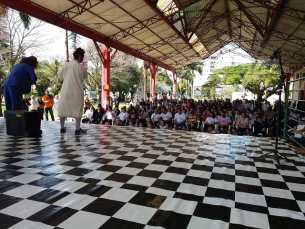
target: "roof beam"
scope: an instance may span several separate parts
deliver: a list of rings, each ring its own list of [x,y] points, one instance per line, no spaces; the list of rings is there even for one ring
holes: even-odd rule
[[[262,31],[262,30],[265,26],[262,24],[258,25],[257,22],[258,22],[262,23],[260,19],[254,14],[245,6],[239,1],[241,0],[232,0],[232,2],[235,2],[239,9],[245,14],[248,19],[253,25],[263,38],[264,34]]]
[[[71,20],[78,16],[94,7],[99,4],[104,2],[104,0],[97,1],[93,2],[93,0],[85,0],[79,3],[74,2],[70,0],[67,0],[73,4],[73,7],[71,7],[68,9],[60,13],[59,15],[63,17],[69,19],[67,20]]]
[[[195,4],[201,1],[202,0],[190,0],[180,4],[175,4],[176,1],[171,1],[167,7],[162,11],[165,17],[169,17],[177,13],[178,12],[183,10],[194,4]]]
[[[257,6],[261,6],[267,9],[274,11],[276,7],[276,4],[271,5],[267,4],[267,1],[265,0],[244,0],[242,1],[247,2],[253,4]]]
[[[228,25],[229,29],[230,39],[232,39],[232,34],[231,29],[232,25],[231,27],[231,22],[229,18],[230,7],[229,6],[229,0],[226,0],[226,10],[228,13],[227,22],[228,20]]]
[[[195,22],[199,19],[198,23],[196,24],[194,28],[187,28],[191,30],[191,35],[189,36],[189,40],[191,39],[193,35],[194,35],[201,24],[206,17],[209,12],[216,2],[220,0],[212,0],[208,3],[207,3],[205,7],[200,10],[200,11],[196,16],[192,18],[188,24],[190,25],[195,24]]]
[[[68,20],[61,16],[40,7],[32,3],[22,0],[9,0],[11,1],[4,0],[0,0],[0,4],[24,13],[28,15],[62,28],[76,33],[83,36],[104,44],[108,44],[114,48],[131,55],[138,58],[157,65],[163,68],[171,71],[175,71],[175,68],[170,66],[151,57],[145,54],[131,48],[111,39],[106,36],[92,30],[88,28]]]
[[[119,8],[131,17],[139,22],[140,22],[137,18],[132,15],[127,11],[119,5],[115,3],[111,0],[108,0],[112,3],[116,5],[117,5],[118,9]],[[161,40],[163,41],[165,40],[161,37],[148,27],[146,26],[145,28],[147,29],[157,37]],[[167,44],[172,47],[174,50],[179,52],[179,50],[170,43]],[[184,52],[180,52],[180,54],[181,54],[185,57],[183,53]],[[163,55],[165,54],[163,53],[162,53]],[[156,51],[158,51],[157,49]]]
[[[270,23],[265,32],[262,43],[261,42],[261,47],[263,47],[270,37],[271,33],[271,31],[275,25],[278,20],[279,15],[282,7],[283,7],[284,3],[284,0],[279,0],[279,1],[274,12],[271,20]]]
[[[119,41],[120,40],[126,38],[126,37],[135,33],[151,25],[159,22],[163,20],[158,17],[159,16],[156,16],[152,17],[136,24],[130,27],[120,31],[117,33],[109,37],[111,38],[111,39]]]
[[[177,35],[192,49],[193,49],[192,45],[189,42],[177,29],[166,17],[165,19],[163,13],[159,10],[153,2],[149,0],[142,0],[161,18]],[[194,50],[198,55],[199,57],[199,54]]]

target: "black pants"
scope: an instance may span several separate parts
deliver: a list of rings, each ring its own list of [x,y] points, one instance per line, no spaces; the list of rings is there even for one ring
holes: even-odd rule
[[[95,124],[100,124],[100,121],[98,120],[92,120],[92,123]]]
[[[104,119],[102,122],[102,124],[106,124],[106,122],[110,121],[112,125],[112,119]]]

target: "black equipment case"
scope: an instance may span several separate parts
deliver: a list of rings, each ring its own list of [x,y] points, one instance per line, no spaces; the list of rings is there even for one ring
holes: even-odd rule
[[[12,110],[8,110],[3,113],[5,114],[4,115],[6,120],[6,124],[7,134],[9,135],[20,136],[24,136],[26,137],[31,136],[36,137],[40,137],[42,133],[41,129],[41,121],[43,113],[34,111],[32,112],[28,111],[24,111],[18,110],[19,111]]]

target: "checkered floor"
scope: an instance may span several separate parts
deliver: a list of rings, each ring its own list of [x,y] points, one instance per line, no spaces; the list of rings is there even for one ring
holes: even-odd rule
[[[88,129],[88,135],[74,136],[74,123],[67,123],[67,134],[59,134],[59,122],[42,122],[43,138],[31,138],[15,137],[6,135],[4,118],[0,120],[0,228],[7,228],[85,228],[130,229],[188,228],[192,229],[205,228],[209,229],[218,228],[259,228],[290,229],[305,228],[305,165],[297,154],[284,143],[280,142],[279,151],[297,162],[289,163],[282,162],[285,170],[280,170],[278,165],[272,160],[252,159],[246,156],[259,156],[272,150],[274,141],[266,138],[243,137],[224,135],[210,135],[202,133],[152,130],[139,128],[92,125],[82,126]]]

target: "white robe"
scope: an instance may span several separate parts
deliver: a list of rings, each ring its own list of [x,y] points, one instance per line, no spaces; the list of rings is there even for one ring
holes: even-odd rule
[[[83,82],[87,77],[87,72],[86,68],[77,61],[73,60],[72,62],[68,62],[63,65],[58,74],[58,77],[64,79],[62,87],[61,87],[59,104],[58,105],[58,117],[65,117],[82,118],[83,113],[84,95],[84,89]]]

